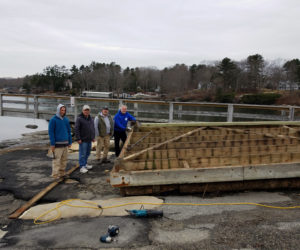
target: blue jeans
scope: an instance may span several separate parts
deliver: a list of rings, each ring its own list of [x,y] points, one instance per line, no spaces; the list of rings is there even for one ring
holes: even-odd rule
[[[83,143],[79,144],[79,160],[80,168],[81,168],[87,164],[87,161],[91,151],[91,147],[92,143],[90,142],[81,142]]]

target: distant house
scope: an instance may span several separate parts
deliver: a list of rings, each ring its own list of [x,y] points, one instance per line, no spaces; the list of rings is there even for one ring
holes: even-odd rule
[[[211,82],[205,83],[200,81],[198,84],[198,89],[201,90],[199,89],[206,90],[211,89],[213,87],[213,83]]]
[[[290,91],[294,90],[298,90],[299,88],[299,87],[298,83],[294,82],[286,81],[280,81],[278,88],[280,90],[288,90]]]
[[[83,97],[90,97],[105,98],[113,98],[113,93],[111,92],[97,92],[87,91],[83,91],[81,95]]]
[[[158,95],[158,94],[150,92],[146,93],[143,93],[139,92],[137,93],[133,95],[132,94],[132,98],[139,99],[151,99],[160,97]]]

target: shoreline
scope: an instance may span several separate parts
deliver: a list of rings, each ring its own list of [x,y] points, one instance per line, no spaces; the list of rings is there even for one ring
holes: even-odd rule
[[[18,147],[23,147],[35,145],[45,145],[43,146],[49,145],[49,140],[48,131],[46,130],[42,130],[40,131],[36,131],[28,133],[25,133],[21,134],[21,137],[16,139],[9,139],[0,141],[0,151],[4,149],[8,149]]]

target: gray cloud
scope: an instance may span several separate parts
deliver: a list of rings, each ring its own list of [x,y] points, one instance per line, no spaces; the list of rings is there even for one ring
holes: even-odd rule
[[[56,64],[65,66],[88,64],[92,61],[104,62],[109,63],[113,61],[124,67],[147,66],[156,66],[160,68],[173,65],[177,63],[184,63],[189,65],[207,60],[220,60],[226,56],[236,60],[241,60],[254,53],[260,53],[267,59],[274,59],[278,58],[291,59],[300,57],[300,44],[299,23],[300,4],[298,0],[217,0],[213,1],[195,0],[112,0],[108,1],[100,0],[88,0],[84,1],[76,0],[0,0],[0,76],[21,76],[42,71],[46,66]]]

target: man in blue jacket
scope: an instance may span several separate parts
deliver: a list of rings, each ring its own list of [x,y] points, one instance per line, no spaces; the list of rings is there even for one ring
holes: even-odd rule
[[[65,176],[66,172],[65,172],[67,164],[68,148],[71,146],[72,142],[71,130],[69,120],[66,116],[66,107],[60,103],[57,107],[56,115],[52,117],[49,123],[48,134],[49,134],[51,151],[53,152],[52,171],[52,175],[51,175],[54,179],[58,179],[61,177]]]
[[[124,144],[127,138],[126,132],[127,126],[128,121],[136,121],[135,117],[134,117],[127,112],[127,107],[126,105],[122,105],[120,109],[116,115],[114,117],[114,131],[115,151],[117,157],[118,157],[120,153],[120,146],[119,144],[121,139],[123,143]]]

